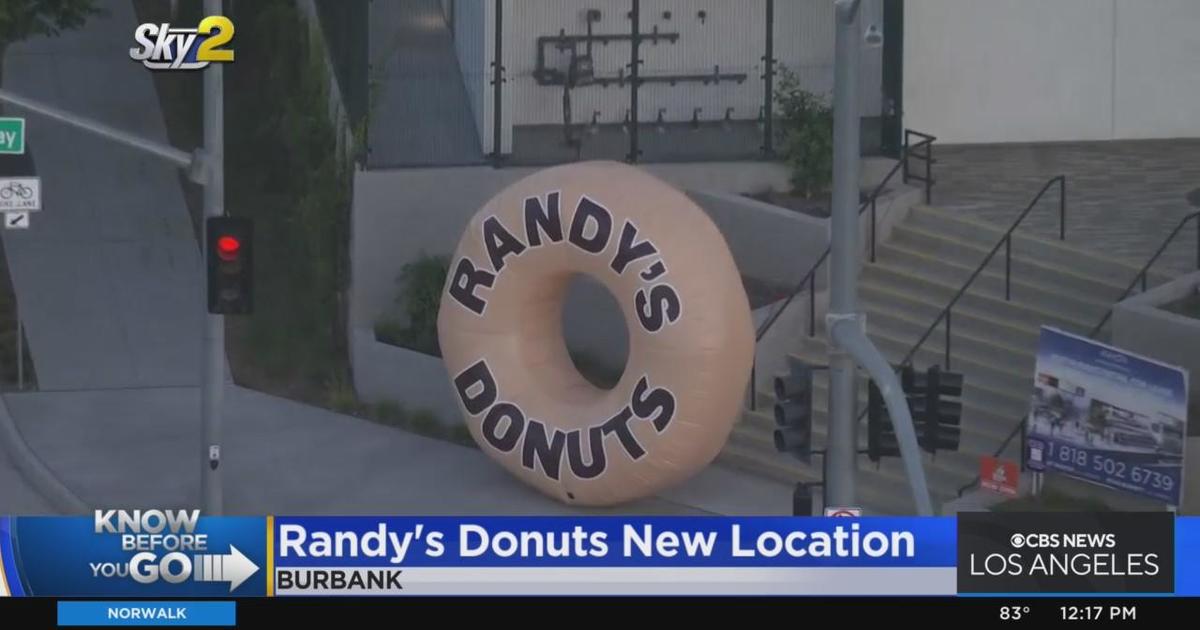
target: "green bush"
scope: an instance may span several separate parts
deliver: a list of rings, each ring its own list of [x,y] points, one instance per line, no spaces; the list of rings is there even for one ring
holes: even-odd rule
[[[1037,496],[1029,495],[1006,501],[992,506],[991,511],[1004,512],[1098,512],[1111,511],[1110,507],[1099,499],[1087,497],[1075,497],[1051,488],[1044,488],[1041,494]]]
[[[231,4],[232,18],[238,27],[238,62],[225,68],[226,106],[226,201],[229,214],[255,219],[255,312],[231,322],[230,356],[239,382],[257,389],[318,402],[322,391],[348,371],[345,332],[348,244],[352,167],[337,151],[338,132],[331,120],[329,108],[329,77],[322,48],[292,1],[266,0]]]
[[[329,408],[340,413],[351,415],[359,415],[363,413],[364,407],[359,400],[353,386],[346,377],[338,375],[329,379],[327,383],[327,404]]]
[[[402,426],[406,417],[406,413],[404,407],[395,401],[385,400],[376,404],[371,416],[375,420],[383,424],[391,426]]]
[[[401,289],[396,301],[403,311],[408,323],[403,323],[393,318],[386,318],[377,322],[375,329],[377,339],[383,342],[414,350],[434,356],[441,356],[437,332],[437,322],[442,291],[449,271],[449,257],[424,255],[403,267],[397,281]]]
[[[833,125],[832,109],[825,98],[803,89],[796,74],[787,68],[780,68],[778,89],[775,95],[781,151],[784,159],[791,171],[790,180],[794,192],[810,199],[828,192],[832,183]]]

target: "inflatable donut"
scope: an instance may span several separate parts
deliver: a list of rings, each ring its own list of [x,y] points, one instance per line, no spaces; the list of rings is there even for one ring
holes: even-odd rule
[[[564,503],[610,505],[649,496],[692,475],[712,461],[727,440],[745,395],[754,349],[751,314],[740,276],[722,235],[704,212],[680,191],[637,168],[616,162],[589,162],[550,168],[526,177],[496,195],[471,220],[453,258],[440,308],[438,331],[445,364],[471,434],[483,450],[516,477]],[[562,335],[561,310],[571,278],[583,273],[600,282],[617,298],[629,333],[629,356],[620,382],[611,390],[598,389],[583,378],[573,364]]]

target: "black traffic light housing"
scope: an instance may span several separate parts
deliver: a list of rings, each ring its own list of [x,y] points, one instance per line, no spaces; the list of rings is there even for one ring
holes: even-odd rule
[[[919,444],[922,449],[930,453],[935,453],[939,450],[957,450],[960,444],[962,404],[958,399],[962,396],[964,379],[962,374],[943,371],[936,364],[924,372],[918,372],[910,365],[900,367],[901,386],[911,413]],[[868,457],[874,463],[883,458],[900,455],[893,424],[878,387],[871,381],[869,385],[868,406]]]
[[[961,400],[964,379],[962,374],[942,371],[939,366],[933,365],[923,374],[918,373],[913,376],[914,382],[913,394],[909,398],[910,410],[919,429],[918,438],[923,449],[931,454],[939,450],[958,450],[960,441],[962,406]]]
[[[812,453],[812,367],[794,357],[788,357],[789,370],[774,379],[774,391],[777,402],[774,407],[774,416],[777,428],[774,433],[774,443],[778,451],[790,453],[802,461],[810,462]]]
[[[247,218],[221,216],[207,218],[205,224],[205,257],[207,276],[207,290],[208,312],[214,314],[250,314],[253,308],[253,222]]]
[[[867,453],[870,461],[877,463],[884,457],[894,457],[900,454],[898,443],[890,415],[887,410],[882,395],[875,382],[869,380],[868,397],[867,432],[868,444]]]

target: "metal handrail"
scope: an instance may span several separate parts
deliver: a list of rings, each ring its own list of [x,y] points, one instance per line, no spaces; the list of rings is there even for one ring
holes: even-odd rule
[[[901,361],[900,366],[909,365],[921,347],[941,322],[945,320],[945,351],[943,367],[948,370],[951,363],[952,318],[951,313],[952,309],[992,260],[1002,245],[1005,249],[1005,301],[1011,300],[1011,240],[1014,232],[1051,187],[1058,183],[1059,191],[1059,239],[1065,241],[1066,186],[1066,175],[1059,175],[1047,181],[993,247],[962,286],[951,299]],[[1022,431],[1020,422],[1013,434],[1007,437],[1002,445],[996,452],[996,456],[1002,453],[1016,433]],[[959,490],[959,496],[968,488],[979,481],[978,474],[975,479]],[[859,417],[859,422],[865,414],[865,410]]]
[[[906,129],[906,143],[899,160],[876,186],[868,198],[861,203],[858,211],[859,217],[869,206],[871,210],[870,249],[870,260],[873,264],[876,260],[876,248],[877,200],[887,184],[902,168],[907,172],[906,161],[910,155],[917,157],[914,152],[925,146],[931,146],[937,137]],[[815,275],[831,253],[831,245],[827,247],[785,299],[780,307],[773,312],[756,331],[755,340],[756,344],[760,341],[799,294],[809,287],[809,337],[815,337]],[[755,387],[756,361],[752,364],[751,379],[750,410],[756,410],[757,404]],[[909,146],[907,140],[909,133],[923,137],[920,143]],[[927,200],[930,195],[929,188],[932,184],[932,179],[927,179],[925,185],[925,195]]]
[[[1196,212],[1182,218],[1156,251],[1143,266],[1122,294],[1116,299],[1114,303],[1123,301],[1140,281],[1142,292],[1146,290],[1147,275],[1150,269],[1161,256],[1188,222],[1193,220],[1197,220],[1197,240],[1196,267],[1200,270],[1200,212]],[[1008,447],[1014,438],[1023,433],[1026,425],[1026,419],[1022,417],[995,451],[992,456],[999,457]],[[1111,317],[1113,311],[1111,307],[1102,319],[1088,334],[1088,338],[1094,338],[1108,321]],[[980,482],[981,477],[977,474],[974,479],[958,489],[958,496],[962,496],[964,492]],[[1025,453],[1022,447],[1021,459],[1023,463]]]
[[[1060,219],[1059,240],[1065,240],[1065,224],[1066,198],[1065,175],[1059,175],[1048,180],[989,252],[954,296],[943,309],[901,361],[901,365],[908,365],[924,343],[943,320],[946,322],[945,331],[946,346],[943,367],[949,370],[951,353],[951,312],[953,308],[991,261],[1002,245],[1006,251],[1005,286],[1005,301],[1011,300],[1011,239],[1014,232],[1051,187],[1058,183],[1059,189],[1059,209]]]
[[[907,161],[904,161],[903,178],[904,183],[908,183],[911,178],[924,183],[925,204],[931,203],[931,192],[934,181],[932,174],[932,166],[936,161],[933,154],[933,141],[937,139],[933,136],[905,128],[904,135],[904,151],[914,157],[925,161],[924,175],[920,176],[910,172]],[[915,136],[922,139],[916,144],[910,144],[910,136]],[[924,154],[914,151],[923,147],[925,148]]]
[[[1147,276],[1150,269],[1189,221],[1197,220],[1197,246],[1196,259],[1197,269],[1200,269],[1200,211],[1184,216],[1145,264],[1120,296],[1115,300],[1114,304],[1122,301],[1131,294],[1135,286],[1140,282],[1142,292],[1147,290]],[[1089,337],[1095,337],[1109,320],[1114,310],[1110,307],[1100,321],[1089,333]]]
[[[790,305],[796,296],[800,293],[813,281],[818,270],[830,254],[831,248],[828,246],[790,293],[782,305],[757,329],[755,341],[760,341],[779,317]],[[876,201],[886,185],[902,167],[910,149],[906,148],[900,159],[874,189],[868,199],[862,202],[858,211],[860,217],[867,207],[872,207],[872,215],[870,247],[871,251],[871,262],[875,262],[876,228]],[[922,143],[932,143],[936,138],[930,136]],[[814,336],[815,332],[812,327],[813,323],[810,319],[810,336]],[[923,145],[913,145],[914,149]]]

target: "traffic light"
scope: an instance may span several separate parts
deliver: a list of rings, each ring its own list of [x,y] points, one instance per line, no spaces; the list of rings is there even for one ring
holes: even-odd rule
[[[912,387],[905,386],[914,422],[919,428],[918,440],[925,451],[935,454],[937,450],[958,450],[961,431],[962,402],[948,399],[961,399],[964,379],[962,374],[943,371],[935,364],[923,374],[917,373],[911,376]]]
[[[774,415],[777,427],[774,433],[774,441],[776,449],[781,452],[788,452],[806,463],[810,461],[812,452],[812,368],[794,357],[789,357],[789,371],[773,379],[776,401]]]
[[[205,225],[206,243],[205,258],[207,270],[207,285],[208,311],[213,314],[247,314],[252,311],[253,259],[253,224],[249,218],[222,217],[208,217]]]
[[[934,453],[938,450],[958,450],[961,428],[962,403],[958,400],[947,400],[961,398],[964,380],[962,374],[942,371],[936,364],[924,372],[917,372],[910,364],[900,367],[900,380],[917,434],[918,443],[927,452]],[[868,406],[868,456],[871,461],[878,462],[881,457],[898,456],[899,450],[893,426],[882,396],[872,380],[869,385]]]
[[[882,457],[897,457],[900,453],[894,427],[881,393],[875,382],[869,380],[867,429],[868,439],[868,457],[870,461],[878,463]]]

